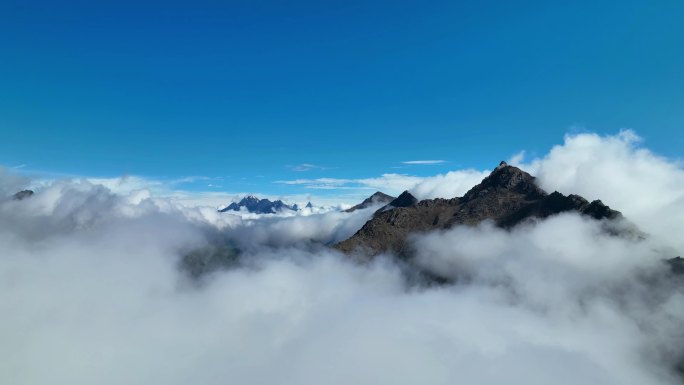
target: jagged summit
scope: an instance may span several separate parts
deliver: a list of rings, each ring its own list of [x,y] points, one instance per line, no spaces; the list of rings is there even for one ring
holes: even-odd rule
[[[249,213],[267,214],[271,214],[279,212],[283,210],[288,210],[297,211],[297,205],[291,206],[286,204],[280,200],[273,201],[273,202],[267,199],[260,199],[253,195],[248,195],[240,200],[238,203],[233,202],[225,208],[217,211],[221,212],[234,211],[239,211],[244,207]]]
[[[548,194],[536,185],[535,177],[516,167],[508,165],[506,162],[502,161],[481,183],[473,187],[462,197],[467,200],[473,199],[481,196],[485,194],[497,193],[501,190],[507,190],[525,195],[531,199],[538,199]]]
[[[503,228],[511,228],[522,222],[535,218],[545,218],[562,212],[573,211],[594,219],[615,219],[622,216],[619,212],[611,209],[598,200],[591,202],[577,195],[566,196],[558,192],[549,194],[536,185],[535,177],[516,167],[501,162],[482,182],[470,189],[464,196],[450,199],[430,199],[419,202],[407,191],[377,212],[359,231],[350,238],[336,245],[338,249],[347,252],[360,249],[371,255],[386,251],[393,251],[399,254],[410,254],[406,240],[411,233],[450,228],[459,225],[475,225],[488,219]]]
[[[391,202],[384,206],[375,213],[377,214],[389,210],[396,208],[412,206],[418,202],[418,199],[413,196],[408,190],[406,190],[396,198],[391,201]]]
[[[379,191],[377,191],[362,202],[344,211],[347,212],[352,212],[361,209],[367,208],[376,205],[382,204],[386,204],[394,200],[396,198]]]
[[[384,193],[380,191],[377,191],[371,195],[370,198],[371,199],[386,198],[390,198],[394,199],[395,198],[391,196]]]
[[[407,207],[413,205],[418,202],[417,198],[416,198],[408,191],[404,191],[402,194],[391,202],[390,203],[391,206],[396,208],[399,207]]]
[[[309,208],[309,209],[313,208],[313,206],[311,202],[310,201],[306,204],[305,208]]]

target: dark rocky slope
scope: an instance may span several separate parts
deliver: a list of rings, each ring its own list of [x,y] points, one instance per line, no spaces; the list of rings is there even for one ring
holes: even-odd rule
[[[400,197],[381,209],[352,237],[336,245],[336,248],[344,252],[358,251],[371,255],[389,251],[404,255],[409,253],[406,240],[409,234],[447,228],[458,225],[475,225],[486,220],[490,220],[500,227],[509,228],[532,218],[543,218],[566,211],[575,211],[596,219],[611,219],[622,217],[619,212],[611,209],[598,200],[591,202],[577,195],[566,196],[558,192],[549,194],[537,186],[534,177],[519,169],[502,162],[499,166],[479,184],[470,189],[464,196],[450,199],[432,199],[419,201],[408,192],[404,192]]]

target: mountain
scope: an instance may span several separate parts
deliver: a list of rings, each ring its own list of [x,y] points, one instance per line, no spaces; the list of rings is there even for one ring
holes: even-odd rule
[[[22,200],[30,197],[34,195],[34,191],[30,190],[23,190],[14,194],[12,197],[15,200]]]
[[[406,240],[409,234],[437,229],[445,229],[459,225],[475,225],[485,220],[490,220],[502,228],[509,228],[532,218],[543,218],[566,211],[575,211],[595,219],[612,219],[621,217],[621,213],[611,209],[598,200],[590,202],[578,195],[566,196],[558,192],[548,193],[538,187],[533,176],[517,168],[502,162],[479,184],[470,189],[464,196],[450,199],[432,199],[419,201],[407,191],[384,207],[377,211],[374,215],[356,234],[335,246],[339,250],[347,252],[358,250],[374,255],[384,251],[392,251],[402,255],[410,254]]]
[[[234,202],[225,208],[217,211],[222,212],[239,211],[244,207],[249,213],[266,214],[271,214],[279,212],[283,210],[289,210],[296,211],[297,209],[296,205],[292,206],[286,204],[280,200],[273,201],[273,202],[267,199],[260,199],[251,195],[242,199],[237,203]]]
[[[313,207],[312,203],[310,201],[306,204],[305,208],[307,208],[312,209]]]
[[[394,199],[386,205],[379,209],[376,214],[396,208],[404,207],[408,207],[418,203],[418,199],[413,196],[410,192],[404,191],[400,196]]]
[[[395,198],[389,195],[383,193],[378,191],[360,203],[348,209],[344,210],[344,212],[352,212],[358,210],[367,208],[376,205],[382,204],[386,204],[394,200]]]

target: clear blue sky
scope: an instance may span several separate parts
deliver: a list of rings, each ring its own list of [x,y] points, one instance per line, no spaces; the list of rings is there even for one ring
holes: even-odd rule
[[[542,154],[574,126],[602,133],[614,133],[627,126],[646,139],[646,146],[666,156],[681,157],[684,140],[684,1],[364,1],[143,1],[1,1],[0,8],[0,164],[8,166],[26,165],[25,169],[91,176],[137,175],[172,178],[194,175],[255,179],[264,192],[278,192],[290,187],[271,183],[279,179],[330,177],[369,177],[388,172],[431,174],[461,167],[489,168],[521,149]],[[444,159],[447,164],[395,169],[403,160]],[[305,163],[326,167],[302,172],[288,167]]]

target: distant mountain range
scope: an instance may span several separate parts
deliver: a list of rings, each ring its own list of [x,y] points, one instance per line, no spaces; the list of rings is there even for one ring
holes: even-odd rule
[[[282,200],[271,201],[267,199],[260,199],[252,195],[245,197],[236,203],[234,202],[223,209],[217,211],[222,212],[239,211],[243,208],[251,213],[264,214],[272,214],[284,211],[284,210],[297,211],[298,209],[297,205],[288,205],[281,201]]]
[[[486,220],[491,220],[499,227],[510,228],[522,222],[535,218],[543,218],[566,211],[573,211],[595,219],[613,219],[621,217],[621,213],[611,209],[599,200],[589,202],[581,196],[573,195],[566,196],[558,192],[548,193],[538,187],[533,176],[502,161],[499,166],[479,184],[470,189],[464,196],[448,199],[431,199],[420,201],[406,191],[376,212],[373,217],[352,237],[336,245],[337,249],[346,252],[359,251],[372,255],[387,251],[391,251],[401,255],[411,254],[406,240],[409,234],[437,229],[444,229],[459,225],[475,225]]]

